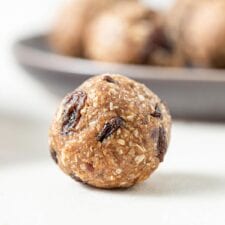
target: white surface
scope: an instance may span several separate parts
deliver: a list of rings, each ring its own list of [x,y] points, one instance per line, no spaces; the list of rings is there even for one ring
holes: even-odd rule
[[[62,1],[63,0],[18,0],[20,1],[10,0],[4,1],[0,0],[1,5],[0,10],[0,28],[1,26],[0,42],[0,111],[5,111],[12,110],[22,114],[32,114],[32,115],[45,117],[46,115],[50,116],[49,110],[44,106],[48,105],[50,108],[54,108],[55,104],[54,96],[51,96],[40,84],[35,81],[20,68],[15,62],[12,52],[12,48],[13,44],[16,40],[28,35],[48,29],[49,25],[56,10]]]
[[[20,36],[47,28],[56,8],[61,0],[26,0],[10,1],[1,1],[0,14],[1,33],[0,38],[0,152],[0,225],[43,225],[102,224],[106,225],[115,224],[140,224],[193,225],[222,224],[225,220],[224,210],[225,206],[225,124],[204,124],[175,122],[173,129],[172,142],[165,161],[154,175],[146,182],[131,189],[123,191],[102,191],[89,188],[73,181],[62,173],[50,159],[47,144],[47,130],[50,118],[56,106],[57,100],[38,83],[26,74],[15,64],[11,52],[11,44]]]
[[[28,225],[95,224],[103,225],[128,224],[165,224],[169,225],[212,224],[221,224],[225,219],[224,209],[225,205],[225,165],[224,161],[225,155],[224,147],[225,125],[200,124],[175,122],[173,129],[173,139],[165,161],[151,178],[144,183],[127,190],[107,191],[90,188],[74,181],[62,173],[49,157],[46,132],[48,124],[40,121],[31,122],[22,118],[5,117],[1,121],[0,136],[5,135],[6,139],[0,143],[0,216],[0,225]],[[21,132],[12,134],[15,129]],[[12,141],[8,142],[10,136]]]

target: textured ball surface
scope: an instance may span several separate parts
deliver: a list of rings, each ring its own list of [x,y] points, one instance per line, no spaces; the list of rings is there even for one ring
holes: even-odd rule
[[[51,126],[49,134],[49,141],[51,153],[55,161],[64,172],[73,178],[95,187],[104,188],[110,188],[129,187],[148,178],[163,160],[169,143],[170,136],[171,118],[167,108],[157,96],[144,85],[120,75],[110,75],[107,74],[94,77],[88,80],[75,90],[64,98],[59,107]]]

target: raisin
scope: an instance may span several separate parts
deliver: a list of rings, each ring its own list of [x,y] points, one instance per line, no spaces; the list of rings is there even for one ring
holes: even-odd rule
[[[80,111],[83,107],[85,103],[87,96],[85,92],[81,91],[75,91],[69,95],[66,99],[65,103],[65,108],[66,108],[63,113],[63,117],[61,133],[64,135],[66,135],[70,133],[75,127],[78,123],[80,119],[81,116]]]
[[[105,75],[103,78],[103,80],[104,80],[110,83],[115,83],[114,79],[110,76],[109,75]]]
[[[161,118],[162,115],[161,110],[158,104],[156,104],[155,109],[155,110],[152,114],[151,112],[151,116],[158,118]]]
[[[77,175],[73,173],[74,174],[70,174],[70,177],[76,181],[78,182],[82,182],[82,181]]]
[[[89,172],[93,172],[94,170],[94,168],[92,164],[90,163],[85,163],[86,167]]]
[[[119,128],[123,126],[124,120],[122,117],[117,116],[117,117],[111,119],[109,122],[105,123],[105,124],[102,130],[98,135],[97,137],[97,141],[103,142],[102,141],[107,138],[112,134],[118,130]]]
[[[58,163],[58,161],[57,154],[55,150],[51,148],[50,151],[51,156],[53,160],[54,160],[57,165]]]
[[[154,141],[158,141],[159,133],[159,129],[158,128],[154,128],[151,133],[151,137]]]
[[[152,38],[153,43],[155,46],[156,47],[161,48],[168,52],[168,53],[172,53],[173,51],[173,47],[172,43],[168,38],[165,33],[165,32],[161,27],[157,27],[154,31]]]
[[[144,64],[149,63],[149,61],[151,58],[151,54],[154,55],[154,53],[158,51],[159,50],[164,51],[169,54],[170,52],[171,54],[174,50],[174,47],[172,43],[166,35],[164,31],[161,27],[157,27],[152,31],[154,32],[150,32],[149,36],[147,39],[145,46],[141,55],[141,63]]]
[[[164,128],[162,127],[160,127],[159,130],[159,134],[158,141],[157,145],[158,157],[161,163],[163,161],[165,153],[166,153],[168,145],[167,142],[166,136],[166,132]]]

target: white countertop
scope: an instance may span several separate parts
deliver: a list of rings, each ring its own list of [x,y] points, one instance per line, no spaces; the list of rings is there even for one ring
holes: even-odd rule
[[[0,119],[0,136],[5,137],[0,143],[0,225],[30,225],[93,224],[113,224],[145,224],[188,225],[193,224],[200,225],[222,224],[225,220],[224,210],[225,206],[225,153],[224,149],[225,143],[225,125],[205,124],[174,122],[172,141],[164,163],[159,168],[147,181],[130,189],[124,190],[109,191],[90,188],[74,181],[62,173],[50,158],[47,143],[47,123],[40,120],[36,121],[22,118],[17,118],[8,115]]]
[[[1,7],[0,20],[1,31],[0,44],[0,138],[0,225],[26,225],[97,224],[101,225],[120,224],[138,224],[195,225],[222,224],[225,220],[225,124],[211,123],[182,122],[175,121],[173,126],[172,141],[165,161],[151,178],[144,183],[124,191],[106,191],[90,188],[75,182],[63,174],[52,161],[49,156],[47,142],[47,132],[50,119],[56,107],[58,100],[41,85],[34,80],[15,64],[11,51],[11,45],[19,36],[42,30],[47,28],[57,7],[61,1],[57,0],[40,1],[28,0],[4,1]]]

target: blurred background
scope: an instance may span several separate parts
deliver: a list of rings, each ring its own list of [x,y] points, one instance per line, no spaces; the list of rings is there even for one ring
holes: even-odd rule
[[[1,61],[1,73],[0,80],[1,84],[0,95],[0,113],[10,110],[19,114],[29,113],[32,116],[36,115],[45,117],[52,114],[51,106],[55,109],[55,98],[39,84],[23,71],[16,63],[12,48],[15,42],[19,39],[48,31],[53,23],[56,14],[63,2],[63,0],[48,0],[44,1],[26,0],[22,0],[18,2],[12,1],[5,1],[2,5],[0,19],[1,30],[0,41],[1,49],[0,53]],[[157,1],[155,0],[144,0],[145,3],[150,4],[156,8],[165,8],[169,6],[172,0]],[[42,107],[46,105],[49,107]]]
[[[175,120],[173,128],[172,140],[168,156],[165,163],[160,170],[159,175],[153,176],[152,181],[126,192],[114,192],[110,197],[107,192],[96,191],[76,185],[60,172],[51,161],[48,151],[48,129],[49,125],[60,99],[46,88],[42,83],[37,81],[19,66],[13,54],[13,45],[18,39],[43,32],[47,32],[52,25],[56,13],[64,0],[24,0],[16,1],[1,1],[0,16],[0,138],[0,225],[51,224],[67,224],[82,223],[85,217],[85,223],[112,224],[123,222],[127,223],[153,222],[157,224],[205,224],[220,223],[225,221],[224,211],[225,203],[225,169],[224,165],[225,149],[225,124],[221,122],[205,122]],[[165,9],[172,4],[174,0],[145,0],[145,4],[149,4],[156,9]],[[152,216],[148,215],[152,210]]]

